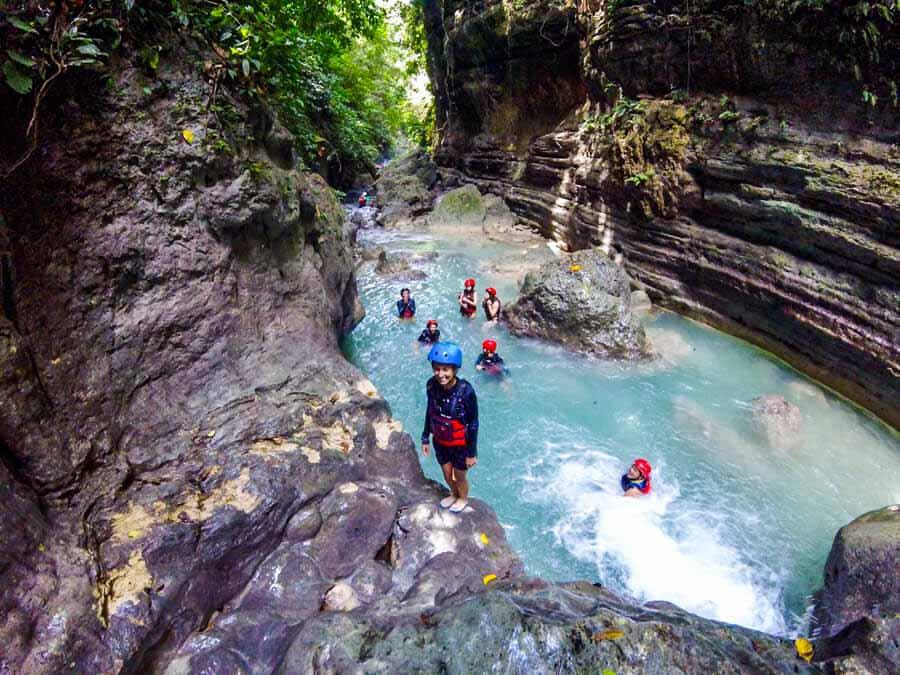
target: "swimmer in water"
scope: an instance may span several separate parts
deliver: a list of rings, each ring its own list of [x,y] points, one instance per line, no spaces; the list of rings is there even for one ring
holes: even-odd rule
[[[650,464],[646,459],[640,458],[634,461],[628,472],[621,477],[621,486],[624,492],[624,497],[638,497],[650,493],[651,489],[650,475],[653,469]]]
[[[496,375],[502,375],[507,372],[505,367],[504,360],[496,353],[497,343],[494,339],[488,339],[483,342],[483,351],[477,358],[475,365],[476,370],[483,371],[489,374]]]
[[[475,290],[475,279],[470,278],[465,280],[464,285],[464,290],[458,295],[458,299],[461,315],[468,318],[474,317],[477,311],[477,298]]]
[[[427,403],[424,428],[422,435],[422,452],[427,457],[431,450],[430,442],[433,437],[436,458],[441,467],[445,480],[452,494],[440,501],[440,506],[454,513],[461,513],[467,506],[469,490],[467,472],[477,463],[478,406],[474,388],[465,380],[457,377],[457,373],[462,364],[462,350],[453,342],[440,342],[432,346],[428,358],[432,365],[433,375],[426,384]]]
[[[484,298],[482,304],[487,321],[496,323],[499,318],[501,309],[501,303],[497,295],[496,289],[492,287],[488,287]]]
[[[410,297],[410,290],[404,287],[401,291],[401,299],[397,301],[396,305],[399,319],[411,319],[414,317],[416,310],[415,300]]]
[[[418,338],[418,342],[425,344],[432,344],[440,341],[440,330],[438,330],[438,321],[434,319],[430,319],[427,323],[426,329],[422,331]]]

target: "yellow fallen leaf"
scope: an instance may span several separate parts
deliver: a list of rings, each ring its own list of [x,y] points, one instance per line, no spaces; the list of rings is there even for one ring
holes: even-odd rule
[[[611,640],[618,639],[624,636],[624,632],[619,630],[606,630],[594,634],[592,638],[594,642],[599,642],[603,640]]]
[[[483,585],[487,585],[493,581],[496,581],[498,575],[494,574],[489,574],[484,576],[483,581]]]
[[[45,552],[46,549],[44,544],[41,543],[40,545],[39,543],[38,550],[41,552]]]
[[[188,144],[192,144],[194,140],[194,132],[189,129],[184,129],[181,133],[182,137]]]
[[[61,358],[57,357],[58,358],[55,358],[50,361],[51,365],[59,365],[60,362],[61,364]]]
[[[207,437],[212,438],[215,436],[216,432],[213,430],[214,431],[210,431],[207,433]]]
[[[572,272],[576,272],[581,271],[582,268],[581,265],[571,265],[570,270]]]
[[[798,656],[804,659],[807,663],[811,662],[813,655],[814,647],[810,641],[805,638],[800,637],[795,640],[795,646]]]
[[[485,545],[489,545],[489,539],[485,533],[481,533],[480,538],[481,542]]]
[[[130,539],[134,539],[140,536],[141,532],[140,530],[136,529],[128,532],[127,535]]]

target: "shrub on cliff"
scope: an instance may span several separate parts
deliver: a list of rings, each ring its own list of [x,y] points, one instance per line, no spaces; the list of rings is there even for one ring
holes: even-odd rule
[[[21,0],[9,4],[0,22],[0,36],[8,48],[0,56],[0,71],[5,82],[4,99],[13,91],[30,105],[25,118],[35,120],[23,130],[32,149],[36,141],[41,103],[54,80],[71,69],[90,68],[103,71],[105,59],[125,41],[151,78],[175,34],[199,40],[211,57],[197,66],[205,68],[213,90],[227,82],[248,96],[273,102],[293,135],[301,157],[310,165],[324,160],[344,176],[369,167],[406,122],[401,110],[406,95],[400,46],[387,37],[384,12],[375,0],[181,0],[98,0],[90,3],[83,0]]]

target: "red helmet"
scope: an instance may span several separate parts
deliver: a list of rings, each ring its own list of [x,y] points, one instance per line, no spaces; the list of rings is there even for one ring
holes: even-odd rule
[[[496,289],[492,287],[488,287],[487,289],[486,287],[486,292],[491,296],[495,296],[497,293]]]
[[[633,463],[638,469],[642,474],[645,478],[649,478],[652,471],[652,466],[646,459],[640,458],[634,461]]]
[[[427,327],[433,326],[437,327],[438,325],[438,321],[434,319],[430,319],[427,323]]]
[[[497,342],[491,339],[487,339],[483,342],[482,346],[485,351],[495,352],[497,347]]]
[[[470,287],[474,288],[476,284],[476,283],[475,279],[471,278],[469,278],[465,280],[464,285],[466,287]]]

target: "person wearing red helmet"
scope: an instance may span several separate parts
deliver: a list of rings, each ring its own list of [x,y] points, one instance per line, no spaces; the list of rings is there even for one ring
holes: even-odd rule
[[[488,287],[484,298],[482,304],[487,321],[495,322],[499,319],[501,308],[501,303],[497,295],[496,289],[492,287]]]
[[[475,363],[476,370],[482,371],[494,375],[500,375],[505,374],[506,370],[504,360],[496,353],[497,347],[497,342],[492,339],[485,339],[482,345],[483,351],[478,357]]]
[[[434,319],[430,319],[427,323],[426,329],[422,331],[418,338],[418,342],[425,344],[433,344],[440,341],[440,330],[438,330],[438,321]]]
[[[621,486],[624,492],[624,497],[638,497],[642,495],[649,494],[651,490],[651,482],[650,477],[652,470],[650,463],[646,459],[640,458],[634,461],[627,473],[622,475],[621,480]]]
[[[477,298],[475,290],[475,279],[470,278],[465,280],[464,285],[464,290],[458,295],[458,299],[461,315],[468,318],[473,318],[477,311]]]

